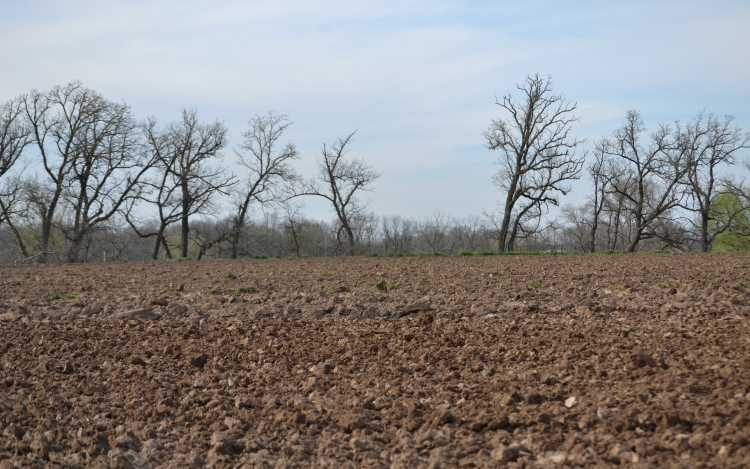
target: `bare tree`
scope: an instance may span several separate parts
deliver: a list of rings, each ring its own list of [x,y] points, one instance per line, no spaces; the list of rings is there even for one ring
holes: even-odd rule
[[[301,211],[302,206],[289,201],[282,202],[282,208],[284,212],[285,219],[283,228],[289,239],[288,243],[290,250],[294,252],[296,257],[300,257],[305,247],[307,230],[309,232],[309,222],[302,216]]]
[[[136,189],[141,177],[148,169],[150,162],[143,159],[138,151],[136,124],[129,106],[109,101],[97,92],[86,88],[79,82],[73,82],[63,87],[57,86],[47,93],[41,93],[35,90],[21,98],[25,116],[32,131],[32,139],[37,148],[47,181],[44,186],[49,188],[49,193],[32,201],[36,208],[41,220],[40,262],[46,262],[50,238],[60,202],[70,204],[70,219],[57,224],[70,242],[66,258],[69,262],[78,261],[81,245],[96,226],[109,220]]]
[[[477,251],[482,240],[485,229],[482,217],[475,215],[470,215],[464,218],[454,220],[454,224],[450,231],[451,236],[458,244],[458,249],[466,249],[471,252]]]
[[[307,180],[301,180],[292,190],[294,197],[306,195],[322,197],[330,202],[337,217],[339,226],[335,235],[340,244],[342,235],[346,236],[347,246],[346,253],[350,255],[354,254],[355,236],[352,228],[354,221],[365,213],[368,203],[362,201],[357,197],[361,191],[371,191],[371,185],[380,175],[362,160],[358,159],[348,160],[344,158],[348,152],[347,146],[352,139],[356,130],[347,136],[339,139],[329,147],[324,144],[318,164],[318,176]]]
[[[237,153],[239,165],[247,169],[248,173],[245,182],[235,190],[236,202],[236,212],[233,218],[233,231],[231,235],[231,258],[236,259],[239,240],[251,203],[256,202],[262,206],[277,199],[282,186],[299,178],[290,163],[300,157],[293,142],[288,142],[280,150],[275,147],[284,132],[292,123],[285,114],[279,115],[270,111],[264,116],[256,115],[249,123],[250,129],[243,133],[244,141]]]
[[[447,247],[448,236],[450,228],[454,221],[450,215],[439,210],[435,210],[430,216],[420,217],[416,225],[416,230],[419,236],[419,240],[427,247],[429,252],[436,252],[443,253]]]
[[[87,127],[79,132],[74,142],[75,148],[75,157],[71,163],[69,176],[62,195],[72,208],[72,222],[60,226],[70,243],[67,255],[67,262],[81,262],[80,251],[86,239],[90,237],[99,225],[106,222],[115,215],[126,200],[136,197],[140,189],[140,181],[154,163],[154,159],[143,153],[137,124],[128,105],[101,100],[97,104],[97,109],[92,109]]]
[[[18,247],[23,257],[28,257],[24,241],[14,223],[13,218],[18,212],[17,207],[20,201],[21,186],[20,171],[12,175],[11,170],[17,169],[16,165],[20,158],[25,148],[31,141],[31,128],[27,123],[23,114],[23,100],[15,98],[0,105],[0,225],[7,224],[14,236]]]
[[[75,156],[75,141],[80,130],[86,126],[89,106],[96,98],[91,91],[86,89],[78,82],[73,82],[64,87],[54,87],[48,94],[35,90],[22,97],[24,112],[31,127],[33,142],[39,150],[43,170],[49,178],[51,192],[44,197],[38,197],[32,201],[40,218],[41,226],[41,234],[39,246],[40,255],[38,259],[42,263],[46,262],[49,249],[49,242],[53,227],[53,220]]]
[[[210,255],[210,250],[215,248],[215,258],[221,258],[221,243],[229,239],[233,231],[233,223],[232,219],[210,220],[205,219],[193,224],[191,240],[198,248],[197,260],[201,260],[204,255]]]
[[[605,178],[607,160],[603,154],[595,151],[594,154],[595,160],[588,168],[589,175],[593,184],[593,192],[588,198],[591,205],[591,222],[589,228],[589,235],[588,250],[593,254],[596,250],[596,239],[602,213],[605,207],[608,191],[609,190],[606,177]]]
[[[495,103],[511,115],[508,119],[494,119],[484,134],[488,150],[498,150],[502,153],[496,163],[501,167],[493,178],[493,183],[507,195],[501,208],[502,216],[497,237],[500,251],[511,251],[517,235],[525,231],[523,226],[524,220],[529,220],[529,216],[541,214],[549,204],[558,205],[557,194],[565,195],[570,189],[564,182],[578,178],[584,159],[575,155],[576,148],[585,141],[570,136],[571,125],[578,119],[571,114],[576,108],[576,104],[567,102],[563,95],[554,95],[551,78],[544,79],[537,75],[527,76],[525,82],[517,87],[523,94],[523,101],[515,102],[511,95],[504,96],[502,100]]]
[[[235,182],[235,176],[220,166],[211,166],[212,161],[221,160],[221,150],[226,146],[228,130],[220,121],[209,124],[199,123],[196,110],[183,109],[181,121],[172,123],[163,129],[158,129],[156,119],[150,118],[144,128],[148,153],[155,158],[156,173],[148,182],[149,194],[141,196],[141,200],[155,204],[159,213],[159,226],[156,232],[138,232],[141,237],[157,236],[153,257],[157,258],[160,245],[164,247],[170,256],[164,233],[166,228],[177,221],[181,221],[180,240],[181,257],[188,257],[189,239],[189,218],[197,213],[207,213],[213,206],[215,196],[219,194],[228,195],[228,190]],[[132,204],[126,211],[128,222],[137,229],[132,212]]]
[[[391,216],[383,216],[381,224],[385,254],[394,253],[394,254],[410,252],[412,250],[413,232],[413,222],[409,219],[405,219],[399,215],[393,215]]]
[[[570,204],[564,205],[561,210],[561,214],[564,221],[568,223],[565,229],[566,234],[576,247],[584,251],[591,249],[592,225],[593,217],[591,213],[592,205],[588,203],[578,206],[574,206]]]
[[[683,129],[677,125],[678,145],[688,153],[689,163],[686,179],[686,183],[689,189],[689,196],[683,208],[698,214],[697,229],[699,233],[699,247],[702,252],[708,251],[715,238],[730,227],[735,214],[726,214],[718,219],[711,215],[717,196],[721,193],[717,173],[721,165],[735,165],[735,156],[740,150],[750,147],[750,133],[744,133],[737,127],[732,127],[733,117],[727,115],[722,122],[712,114],[701,113]]]
[[[647,143],[642,142],[641,135],[646,130],[640,115],[637,111],[629,111],[625,121],[619,129],[615,130],[610,138],[605,138],[596,143],[596,151],[613,160],[605,177],[612,193],[621,195],[628,204],[627,208],[633,218],[634,230],[626,248],[627,252],[634,252],[641,240],[659,237],[661,232],[650,228],[656,219],[668,214],[682,203],[685,194],[680,189],[690,168],[690,155],[687,148],[678,144],[679,132],[675,133],[666,125],[660,125],[659,129],[650,135]]]
[[[25,120],[23,104],[23,99],[15,98],[0,105],[0,178],[6,175],[14,166],[21,156],[24,149],[31,141],[31,128]]]

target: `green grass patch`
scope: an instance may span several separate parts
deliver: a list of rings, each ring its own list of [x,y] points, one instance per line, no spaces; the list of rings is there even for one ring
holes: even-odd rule
[[[256,255],[252,257],[255,259],[268,259],[268,256],[266,255]]]
[[[47,292],[46,295],[50,300],[57,300],[66,299],[71,300],[76,298],[81,294],[78,292],[72,292],[64,294],[62,294],[55,292]]]
[[[541,288],[541,286],[539,283],[535,282],[532,282],[528,284],[529,289],[535,289],[537,290]]]
[[[242,293],[254,293],[258,292],[258,288],[255,285],[251,284],[245,287],[238,287],[235,292]]]
[[[224,275],[225,280],[226,279],[233,279],[237,277],[231,272],[229,272]]]

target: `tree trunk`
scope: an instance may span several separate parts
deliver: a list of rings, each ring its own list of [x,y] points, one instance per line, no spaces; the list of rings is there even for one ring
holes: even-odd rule
[[[595,213],[594,217],[590,235],[591,236],[589,249],[590,247],[590,249],[591,254],[595,252],[595,248],[596,234],[598,226],[598,215],[596,214]]]
[[[24,260],[29,257],[25,244],[20,233],[13,223],[9,220],[5,220],[13,233],[17,244],[22,254]]]
[[[172,259],[173,257],[170,250],[168,245],[164,236],[163,235],[161,239],[162,241],[162,247],[163,245],[165,251],[165,255],[167,259]]]
[[[41,254],[39,257],[39,263],[44,264],[48,262],[47,254],[49,247],[49,239],[51,235],[51,220],[47,219],[48,220],[43,220],[42,225],[41,250]]]
[[[163,241],[163,235],[165,228],[166,228],[164,224],[161,224],[156,236],[156,241],[153,252],[152,256],[152,260],[158,260],[158,254],[160,249],[160,245]]]
[[[499,252],[505,252],[513,248],[511,246],[510,249],[506,246],[506,242],[508,235],[508,229],[510,224],[511,218],[511,214],[509,208],[509,203],[506,203],[506,209],[503,216],[503,219],[500,230],[498,234],[498,248]]]
[[[76,233],[70,240],[71,244],[68,250],[67,261],[70,263],[77,263],[79,260],[80,249],[84,239],[83,233]]]
[[[514,223],[514,227],[511,232],[508,240],[506,250],[503,252],[512,252],[515,248],[515,241],[517,236],[518,226],[518,222]]]
[[[636,249],[639,243],[641,238],[642,228],[636,228],[636,232],[633,238],[628,245],[626,249],[627,252],[631,253],[635,252]]]
[[[238,226],[233,234],[230,240],[231,247],[230,256],[231,259],[237,259],[237,253],[238,249],[237,249],[239,241],[241,227]]]
[[[709,217],[708,213],[702,210],[701,215],[701,252],[708,252],[709,248],[709,237],[708,233]]]

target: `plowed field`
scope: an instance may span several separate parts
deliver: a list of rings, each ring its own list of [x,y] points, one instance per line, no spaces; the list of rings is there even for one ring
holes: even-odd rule
[[[301,467],[351,468],[540,467],[750,467],[750,255],[738,254],[627,255],[292,259],[0,267],[0,467]]]

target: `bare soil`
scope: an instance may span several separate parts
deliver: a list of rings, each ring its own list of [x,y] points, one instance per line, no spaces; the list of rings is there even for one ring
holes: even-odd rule
[[[750,255],[742,254],[640,255],[289,259],[78,265],[10,266],[0,267],[0,467],[327,467],[431,467],[750,467]]]

